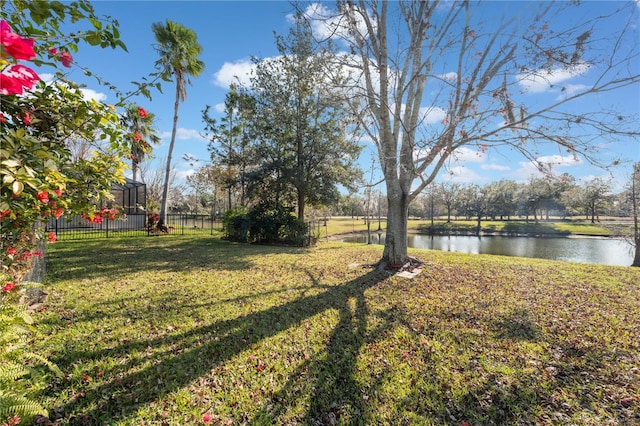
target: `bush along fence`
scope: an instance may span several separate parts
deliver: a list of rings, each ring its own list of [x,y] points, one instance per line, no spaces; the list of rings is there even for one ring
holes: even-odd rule
[[[167,214],[167,224],[162,230],[155,226],[157,222],[154,223],[154,214],[130,214],[125,217],[114,219],[106,217],[99,222],[87,220],[79,216],[51,218],[46,226],[46,231],[55,233],[58,241],[85,239],[92,239],[137,236],[152,236],[165,234],[190,235],[213,235],[214,231],[221,229],[222,225],[220,221],[212,220],[211,215],[202,215],[179,213]]]
[[[243,207],[236,208],[226,212],[223,217],[223,226],[224,238],[233,241],[250,243],[273,244],[281,244],[297,246],[308,246],[315,242],[310,233],[311,226],[296,217],[292,212],[292,208],[267,202],[262,202],[248,210]]]

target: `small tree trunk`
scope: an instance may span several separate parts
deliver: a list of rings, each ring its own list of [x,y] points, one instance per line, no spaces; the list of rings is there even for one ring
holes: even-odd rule
[[[638,197],[638,190],[637,186],[638,178],[638,173],[640,173],[640,162],[635,167],[632,177],[631,188],[631,195],[633,218],[634,241],[635,247],[635,254],[633,262],[631,266],[640,267],[640,222],[639,224],[640,209]]]
[[[640,241],[636,240],[635,247],[635,254],[633,262],[631,266],[638,267],[640,267]]]
[[[300,188],[297,192],[297,201],[298,207],[297,211],[298,217],[301,221],[304,221],[305,211],[305,205],[306,195],[304,189]]]

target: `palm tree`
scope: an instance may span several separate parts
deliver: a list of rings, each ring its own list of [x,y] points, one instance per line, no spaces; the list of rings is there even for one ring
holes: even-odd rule
[[[131,148],[130,157],[132,165],[132,170],[133,180],[136,181],[139,168],[139,164],[145,160],[146,155],[152,151],[152,146],[160,142],[160,140],[153,125],[154,119],[154,114],[148,112],[143,108],[138,106],[134,103],[128,105],[124,113],[120,119],[121,125],[127,130]]]
[[[190,84],[188,76],[198,76],[204,69],[204,63],[199,59],[202,49],[193,30],[187,28],[180,24],[167,19],[166,23],[153,23],[152,27],[157,43],[156,50],[160,56],[155,65],[162,71],[162,78],[166,81],[172,81],[175,77],[176,89],[172,134],[167,158],[159,225],[166,225],[167,204],[172,155],[175,141],[178,120],[179,102],[186,100],[186,83]]]

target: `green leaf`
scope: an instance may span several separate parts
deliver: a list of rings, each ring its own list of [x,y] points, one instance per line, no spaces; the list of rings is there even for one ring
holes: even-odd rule
[[[20,162],[16,160],[8,159],[3,161],[0,163],[8,167],[15,168],[19,166],[20,164]]]
[[[24,184],[22,182],[18,181],[14,181],[12,185],[12,191],[14,195],[19,195],[23,192],[24,188]]]

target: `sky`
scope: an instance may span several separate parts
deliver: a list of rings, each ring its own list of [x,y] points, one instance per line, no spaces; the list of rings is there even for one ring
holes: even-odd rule
[[[207,148],[208,142],[201,134],[204,128],[200,115],[206,105],[211,105],[214,117],[220,112],[229,86],[236,75],[246,75],[250,67],[250,57],[266,58],[277,55],[274,32],[285,35],[290,27],[293,7],[288,1],[93,1],[97,15],[108,15],[118,20],[121,37],[129,51],[105,49],[82,45],[74,57],[75,63],[87,68],[125,92],[134,88],[130,81],[141,81],[143,77],[154,71],[154,63],[158,57],[153,47],[155,40],[151,27],[153,23],[170,19],[194,30],[203,49],[201,59],[205,64],[205,70],[199,77],[191,79],[191,85],[187,87],[187,100],[180,105],[177,137],[172,163],[180,183],[187,176],[210,159]],[[484,184],[503,178],[525,183],[533,176],[538,176],[535,166],[513,151],[490,150],[480,153],[474,149],[462,149],[457,156],[457,162],[450,163],[446,172],[441,174],[438,180]],[[629,175],[632,163],[640,160],[640,141],[636,139],[621,139],[618,143],[607,146],[603,155],[617,154],[627,161],[610,172],[596,168],[581,160],[575,161],[570,155],[552,151],[542,155],[556,163],[553,170],[557,173],[569,173],[583,183],[595,177],[610,179],[614,190],[621,190]],[[152,100],[140,97],[135,99],[138,104],[156,115],[156,125],[163,142],[154,149],[154,157],[149,168],[158,168],[166,157],[171,134],[175,85],[165,81],[162,93],[152,91]],[[579,89],[590,78],[588,70],[584,72],[554,74],[554,89],[530,80],[526,95],[534,97],[551,99],[565,95],[557,89],[562,84],[565,90]],[[615,104],[628,114],[640,114],[640,90],[637,85],[623,91],[604,95],[595,101],[603,105]],[[116,103],[116,97],[74,65],[68,72],[67,78],[86,85],[86,95],[107,103]],[[365,142],[360,162],[364,170],[370,169],[375,147]],[[579,10],[585,15],[598,13],[601,2],[585,1]],[[505,2],[494,1],[485,4],[483,11],[488,17],[501,10]],[[196,163],[182,159],[185,155],[202,160]],[[332,9],[336,3],[328,2],[322,5]],[[640,65],[636,60],[636,74]]]

